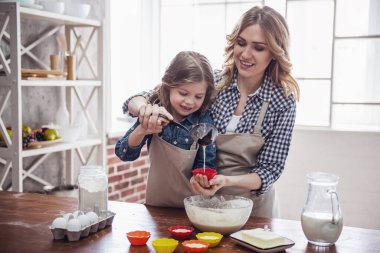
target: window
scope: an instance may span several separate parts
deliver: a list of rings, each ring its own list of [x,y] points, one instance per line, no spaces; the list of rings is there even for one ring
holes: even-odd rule
[[[122,104],[128,97],[141,91],[152,89],[158,82],[157,65],[158,53],[157,44],[157,33],[155,33],[156,22],[157,18],[153,12],[154,9],[158,10],[157,5],[158,1],[152,0],[139,0],[117,1],[106,0],[106,31],[108,34],[106,44],[106,58],[110,63],[106,64],[108,83],[111,83],[108,95],[108,133],[118,135],[125,132],[134,121],[130,118],[128,123],[119,118],[124,118],[122,114]]]
[[[361,1],[355,0],[295,1],[287,0],[287,17],[292,38],[291,54],[294,65],[294,75],[299,80],[301,91],[301,97],[297,113],[297,125],[326,126],[335,129],[366,130],[380,130],[380,73],[374,69],[380,69],[380,2],[376,0],[369,0]]]
[[[291,35],[291,45],[290,52],[293,65],[293,74],[299,82],[301,93],[300,103],[298,103],[296,125],[317,126],[335,129],[371,130],[380,131],[380,72],[375,70],[380,68],[380,0],[281,0],[252,1],[242,0],[148,0],[136,1],[109,1],[118,6],[114,12],[120,11],[119,28],[112,32],[111,39],[115,36],[126,36],[120,39],[121,49],[114,51],[120,60],[116,65],[121,67],[121,81],[112,81],[113,90],[112,95],[113,101],[120,97],[115,108],[119,111],[114,115],[120,115],[120,107],[125,98],[139,91],[149,89],[158,83],[166,67],[175,54],[182,50],[195,50],[208,57],[214,68],[221,68],[224,59],[223,54],[226,43],[225,36],[229,33],[243,12],[255,5],[270,5],[287,18]],[[111,17],[117,18],[112,11]],[[110,65],[114,67],[114,59]],[[115,82],[118,88],[114,88]]]
[[[186,50],[193,50],[203,54],[210,60],[213,68],[220,69],[223,63],[224,48],[226,45],[226,35],[231,32],[235,24],[243,12],[254,5],[262,5],[262,1],[236,1],[231,0],[227,1],[215,0],[161,0],[161,7],[160,32],[161,36],[160,51],[160,71],[162,74],[166,66],[170,61],[179,51]]]

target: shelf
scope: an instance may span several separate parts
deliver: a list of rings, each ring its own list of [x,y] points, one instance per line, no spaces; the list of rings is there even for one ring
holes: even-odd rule
[[[29,18],[37,19],[41,21],[46,21],[64,25],[86,26],[90,26],[99,27],[101,26],[101,22],[97,20],[93,20],[85,18],[81,18],[73,16],[66,15],[54,13],[46,11],[33,9],[30,8],[20,7],[20,12],[22,15],[22,17]]]
[[[63,86],[69,87],[74,86],[83,86],[81,87],[88,86],[92,87],[97,86],[102,86],[101,81],[95,80],[77,80],[73,81],[61,80],[23,80],[20,82],[22,87],[23,86],[27,86],[32,87],[41,86],[45,87],[58,86],[62,87]]]
[[[22,153],[22,157],[28,157],[33,156],[62,151],[89,146],[100,145],[102,142],[100,138],[94,138],[90,139],[80,140],[73,142],[63,142],[55,144],[53,144],[50,146],[39,148],[23,150]]]
[[[6,133],[3,115],[11,115],[11,128],[21,132],[20,126],[25,122],[23,113],[24,103],[24,87],[41,87],[42,89],[52,87],[67,87],[60,89],[60,101],[66,101],[70,117],[78,111],[83,112],[86,117],[89,126],[95,134],[86,139],[70,142],[40,143],[39,147],[22,150],[22,140],[13,143],[8,147],[0,147],[0,190],[3,190],[3,185],[7,178],[11,178],[11,190],[23,192],[23,183],[26,178],[33,180],[42,185],[52,184],[33,173],[52,153],[65,152],[63,167],[65,171],[65,183],[74,184],[75,167],[78,163],[82,165],[93,163],[106,166],[105,117],[105,96],[103,79],[104,71],[103,67],[104,51],[102,21],[77,17],[24,7],[17,2],[0,2],[1,15],[0,22],[0,44],[4,43],[5,47],[0,47],[0,60],[2,67],[0,75],[0,84],[4,89],[5,96],[0,97],[0,124],[1,132]],[[76,66],[78,72],[82,73],[86,79],[74,80],[41,79],[27,80],[21,80],[22,64],[26,56],[35,64],[37,69],[50,69],[50,65],[44,57],[47,52],[41,55],[41,50],[52,50],[57,39],[53,40],[57,33],[63,34],[68,49],[75,53],[79,60]],[[23,20],[43,22],[49,27],[35,34],[26,27],[21,27]],[[35,157],[32,163],[25,164],[24,158]],[[23,137],[20,132],[14,132],[15,136]],[[92,108],[97,111],[90,113]],[[54,113],[48,117],[55,117]],[[41,27],[45,27],[44,23]]]

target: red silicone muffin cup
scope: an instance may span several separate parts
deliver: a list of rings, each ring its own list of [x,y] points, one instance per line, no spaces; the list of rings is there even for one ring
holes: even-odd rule
[[[206,241],[194,240],[187,240],[182,243],[183,248],[188,252],[193,253],[198,253],[207,251],[209,247],[209,243],[205,242]],[[196,248],[195,246],[196,244]],[[201,246],[203,247],[200,247]]]
[[[217,173],[217,171],[213,169],[209,168],[198,168],[192,171],[193,175],[202,174],[202,175],[206,175],[208,180],[211,180]]]
[[[194,232],[194,228],[189,226],[172,226],[168,228],[172,236],[177,239],[185,239],[189,238],[192,233]],[[183,231],[180,231],[181,230]],[[188,231],[185,231],[186,230]]]
[[[149,239],[151,234],[149,232],[145,231],[133,231],[127,233],[127,237],[131,244],[136,246],[140,246],[145,245],[148,240]]]

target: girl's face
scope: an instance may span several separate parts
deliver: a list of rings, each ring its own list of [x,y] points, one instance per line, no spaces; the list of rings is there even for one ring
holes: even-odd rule
[[[203,103],[205,98],[207,88],[207,84],[204,80],[202,82],[183,84],[176,87],[170,88],[170,103],[172,110],[172,115],[176,121],[181,121],[185,117],[198,110],[199,110]]]
[[[238,37],[235,43],[233,51],[234,55],[234,60],[238,70],[240,77],[247,78],[261,78],[264,74],[265,70],[270,62],[272,57],[267,44],[263,33],[259,25],[255,24],[247,27],[241,33]]]

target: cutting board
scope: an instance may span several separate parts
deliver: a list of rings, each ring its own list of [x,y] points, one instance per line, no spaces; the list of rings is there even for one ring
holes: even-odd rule
[[[21,72],[22,75],[28,76],[32,75],[35,77],[47,77],[48,75],[61,76],[66,76],[67,74],[67,72],[64,72],[55,70],[51,70],[35,69],[22,69]]]

